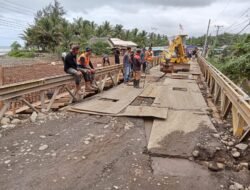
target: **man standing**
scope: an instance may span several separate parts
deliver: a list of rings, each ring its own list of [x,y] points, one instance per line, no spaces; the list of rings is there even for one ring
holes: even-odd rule
[[[106,61],[108,65],[110,65],[109,56],[107,54],[103,54],[103,67],[106,66]]]
[[[130,79],[131,65],[131,59],[130,55],[131,51],[131,47],[128,47],[126,52],[123,58],[124,70],[124,83],[128,83]]]
[[[133,84],[134,88],[139,88],[139,86],[141,75],[141,63],[142,65],[141,56],[141,51],[139,48],[136,52],[135,57],[134,55],[133,68],[133,75],[134,79]]]
[[[145,59],[147,63],[147,70],[148,70],[152,67],[153,59],[153,54],[152,49],[150,46],[147,52],[146,50],[145,57]]]
[[[94,84],[95,76],[95,70],[93,65],[90,59],[90,57],[92,53],[92,49],[90,48],[86,48],[85,53],[83,53],[79,56],[78,61],[78,62],[81,66],[80,67],[86,71],[88,73],[90,82],[90,86],[92,86],[89,88],[93,88],[92,87],[96,89],[99,88]]]
[[[115,64],[120,64],[120,53],[119,49],[115,49],[115,55],[114,53],[115,59]]]
[[[79,95],[83,95],[85,93],[81,91],[80,81],[81,82],[82,75],[81,71],[78,71],[77,64],[76,56],[79,52],[79,46],[77,45],[73,45],[70,52],[67,54],[64,60],[64,71],[69,74],[73,75],[75,79],[76,91]]]
[[[145,48],[143,48],[140,56],[141,57],[142,67],[143,73],[147,72],[146,71],[147,61],[146,63],[145,56]]]

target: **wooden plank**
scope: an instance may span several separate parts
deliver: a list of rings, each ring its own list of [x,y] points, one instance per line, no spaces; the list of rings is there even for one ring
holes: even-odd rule
[[[50,110],[52,105],[56,99],[58,94],[60,90],[61,88],[62,90],[62,86],[60,86],[56,88],[51,99],[50,100],[47,108],[46,111],[49,111]]]
[[[25,99],[23,97],[21,100],[29,107],[34,111],[38,113],[40,112],[30,103]]]
[[[157,98],[155,97],[159,96],[160,90],[161,88],[162,87],[157,85],[157,87],[155,84],[151,84],[147,86],[140,95],[140,97],[146,97]]]
[[[73,106],[73,109],[95,112],[102,113],[114,114],[118,114],[120,112],[130,104],[136,97],[140,95],[143,89],[138,89],[128,86],[124,85],[120,85],[103,93],[90,100],[80,103],[77,104]]]
[[[150,117],[162,119],[166,119],[167,117],[168,108],[162,108],[146,106],[128,106],[123,112],[118,114],[118,116],[125,116],[142,117]]]
[[[145,120],[144,118],[144,122],[145,134],[147,142],[147,144],[148,144],[151,132],[153,124],[153,120],[151,119],[146,118]]]
[[[163,85],[169,86],[171,89],[171,87],[175,87],[186,88],[190,90],[188,91],[198,92],[196,93],[201,93],[199,87],[196,82],[197,81],[192,80],[182,79],[183,80],[178,79],[166,78],[164,82],[163,81]]]
[[[67,111],[79,113],[85,114],[96,115],[112,116],[113,116],[113,114],[109,114],[100,112],[94,112],[82,110],[78,110],[71,107],[66,109],[68,110]]]
[[[172,84],[168,86],[163,86],[161,89],[160,94],[155,100],[152,106],[160,107],[164,107],[176,109],[187,109],[185,110],[203,109],[207,108],[207,105],[202,95],[201,94],[191,90],[188,86],[180,85],[176,85],[175,88]]]
[[[156,155],[176,156],[180,157],[187,158],[192,155],[192,151],[193,151],[197,143],[202,139],[210,132],[215,132],[216,130],[207,115],[197,113],[189,111],[181,111],[169,110],[168,115],[168,119],[164,120],[155,119],[153,125],[148,145],[148,150],[151,154]]]
[[[0,119],[2,119],[2,118],[8,109],[9,109],[11,101],[9,100],[5,100],[2,107],[0,111]]]

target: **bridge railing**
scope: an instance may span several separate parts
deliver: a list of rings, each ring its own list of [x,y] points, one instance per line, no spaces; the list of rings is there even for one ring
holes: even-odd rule
[[[75,95],[75,92],[71,90],[72,85],[73,87],[74,81],[73,76],[66,74],[62,75],[44,78],[36,80],[32,80],[13,84],[0,86],[0,101],[3,104],[0,110],[0,120],[6,112],[11,110],[13,113],[25,110],[15,106],[17,102],[21,102],[26,105],[26,109],[30,108],[37,112],[39,112],[35,107],[41,104],[42,110],[49,111],[52,105],[56,99],[62,91],[67,91],[71,97],[70,102],[77,99]],[[99,91],[103,91],[104,88],[107,81],[112,81],[112,85],[117,85],[119,81],[123,68],[123,64],[114,65],[98,68],[96,70],[96,74],[95,74]],[[34,92],[40,96],[40,101],[34,103],[29,101],[25,97],[34,95]],[[51,98],[46,100],[45,96],[45,92],[50,89],[53,89],[53,94]],[[46,108],[45,103],[49,103]]]
[[[71,98],[69,101],[69,103],[77,99],[72,90],[72,87],[74,83],[73,76],[67,74],[61,75],[34,80],[16,83],[13,84],[0,86],[0,103],[2,103],[2,107],[0,104],[0,120],[7,111],[13,114],[23,111],[30,108],[35,111],[39,112],[36,108],[37,106],[41,106],[42,110],[49,111],[56,98],[65,96],[65,93],[61,93],[67,91],[66,95],[70,94]],[[100,92],[103,90],[107,81],[111,81],[113,85],[117,85],[123,70],[123,64],[114,65],[98,68],[96,70],[96,78],[98,87]],[[51,99],[46,99],[46,92],[52,88],[53,94]],[[153,57],[153,66],[158,65],[160,61],[160,57]],[[38,97],[34,101],[34,97]],[[48,105],[46,106],[46,102]]]
[[[240,88],[233,82],[210,63],[201,56],[198,56],[198,62],[207,84],[210,90],[214,103],[219,107],[220,115],[226,120],[230,113],[232,117],[233,133],[235,136],[240,137],[245,133],[243,132],[249,130],[250,126],[250,97]]]

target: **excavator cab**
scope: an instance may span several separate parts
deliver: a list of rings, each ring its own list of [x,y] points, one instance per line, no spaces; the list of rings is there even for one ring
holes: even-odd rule
[[[181,71],[189,71],[190,67],[189,60],[186,53],[185,46],[185,39],[187,35],[177,35],[179,36],[175,36],[173,39],[169,39],[169,46],[168,50],[162,53],[163,61],[160,66],[160,71],[164,72],[165,73],[169,73]]]

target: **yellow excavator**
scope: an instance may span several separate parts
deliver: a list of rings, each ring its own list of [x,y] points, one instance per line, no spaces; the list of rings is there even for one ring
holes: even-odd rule
[[[160,71],[165,73],[169,73],[181,71],[189,71],[190,67],[189,60],[186,54],[185,47],[184,47],[186,35],[176,35],[173,40],[169,40],[169,46],[168,50],[162,52],[162,60],[160,66]]]

